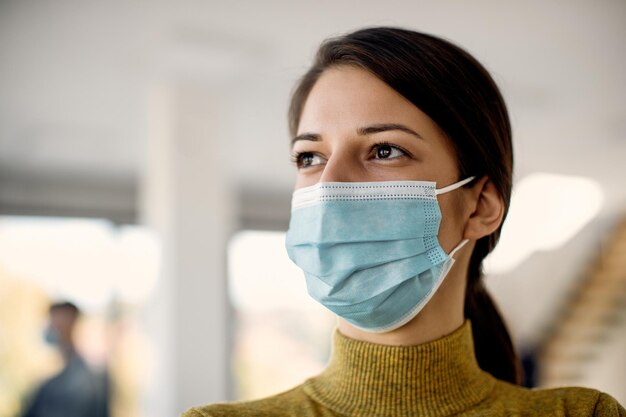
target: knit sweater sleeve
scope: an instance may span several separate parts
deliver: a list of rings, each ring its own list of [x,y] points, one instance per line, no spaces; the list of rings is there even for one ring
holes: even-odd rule
[[[593,415],[599,417],[626,417],[626,411],[614,398],[609,395],[605,393],[601,393],[596,404]]]

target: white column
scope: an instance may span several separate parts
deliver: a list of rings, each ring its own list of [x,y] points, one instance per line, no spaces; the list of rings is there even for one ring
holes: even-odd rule
[[[149,109],[150,129],[141,204],[144,223],[157,229],[163,241],[163,269],[160,283],[146,312],[146,328],[155,350],[156,373],[150,382],[144,401],[143,415],[154,417],[176,416],[191,406],[231,399],[230,358],[230,311],[226,286],[226,241],[234,229],[233,196],[224,172],[224,162],[220,152],[225,141],[219,121],[219,107],[214,96],[200,87],[161,86],[151,93]]]

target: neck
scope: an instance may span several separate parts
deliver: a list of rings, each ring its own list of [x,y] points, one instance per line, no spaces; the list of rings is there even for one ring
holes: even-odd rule
[[[63,357],[66,362],[71,358],[75,351],[75,347],[71,338],[64,338],[58,347]]]
[[[464,304],[466,275],[459,271],[467,271],[466,259],[460,258],[455,264],[433,297],[416,317],[400,328],[385,333],[373,333],[356,328],[343,319],[339,318],[338,329],[343,335],[356,340],[385,345],[396,346],[413,346],[437,340],[452,333],[464,323]]]

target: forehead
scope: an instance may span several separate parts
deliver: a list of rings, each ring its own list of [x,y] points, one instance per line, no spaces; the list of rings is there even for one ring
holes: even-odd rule
[[[425,114],[408,100],[381,80],[369,72],[360,68],[347,66],[339,66],[325,70],[313,87],[305,103],[301,116],[298,132],[318,131],[324,129],[353,129],[357,126],[373,123],[399,123],[419,129],[426,134],[430,133],[439,133],[436,124]]]

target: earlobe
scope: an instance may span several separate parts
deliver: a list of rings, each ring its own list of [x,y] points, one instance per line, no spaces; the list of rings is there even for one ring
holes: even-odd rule
[[[464,233],[464,239],[476,240],[489,235],[498,229],[503,220],[505,208],[504,202],[499,192],[491,180],[487,177],[482,177],[472,188],[471,197],[471,206],[473,210],[470,214]]]

